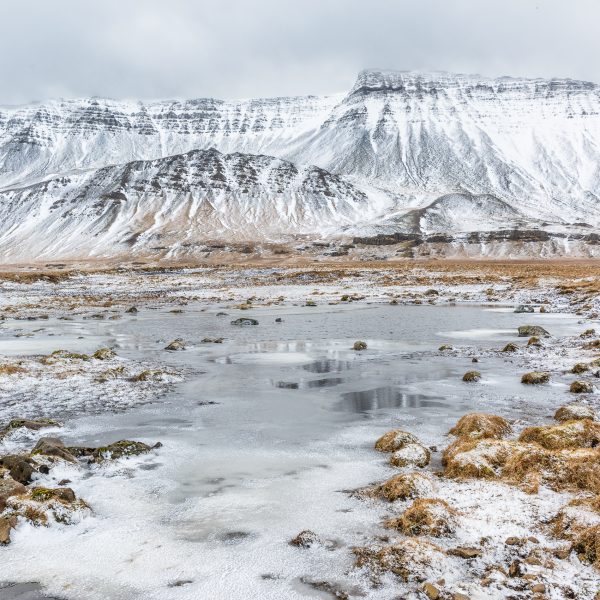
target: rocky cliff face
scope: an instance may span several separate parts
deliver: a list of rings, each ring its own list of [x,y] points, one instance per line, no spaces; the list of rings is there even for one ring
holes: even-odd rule
[[[600,228],[600,86],[572,80],[489,79],[460,75],[364,71],[348,93],[330,97],[279,98],[229,102],[210,99],[144,103],[96,99],[57,101],[22,107],[0,108],[0,256],[15,258],[21,251],[15,245],[30,236],[43,241],[28,249],[28,253],[60,256],[77,252],[105,255],[161,246],[176,254],[181,244],[200,239],[276,239],[295,234],[375,236],[379,234],[456,235],[463,233],[520,230],[559,231],[568,238]]]

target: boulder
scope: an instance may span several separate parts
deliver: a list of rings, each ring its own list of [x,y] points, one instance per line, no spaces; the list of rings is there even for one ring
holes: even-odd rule
[[[165,348],[165,350],[172,351],[181,351],[186,349],[186,345],[185,341],[181,338],[177,338],[169,343]]]
[[[131,314],[136,314],[138,313],[138,309],[134,306],[131,307],[124,312]]]
[[[9,478],[0,478],[0,513],[3,512],[6,507],[6,501],[9,497],[22,494],[26,492],[27,488],[22,484],[12,478],[8,477]]]
[[[258,325],[259,323],[256,319],[245,317],[241,317],[230,322],[232,325],[241,326]]]
[[[367,343],[359,340],[354,342],[353,346],[353,350],[358,351],[362,351],[367,349]]]
[[[138,441],[124,440],[112,443],[106,446],[93,449],[91,456],[93,462],[102,462],[106,460],[116,460],[121,458],[135,456],[146,453],[153,449],[161,447],[160,442],[152,446],[146,444]]]
[[[32,455],[39,454],[61,458],[66,461],[74,463],[77,462],[75,457],[65,446],[59,438],[51,437],[43,437],[38,440],[36,445],[32,451]]]
[[[518,327],[518,333],[519,337],[529,337],[533,336],[542,337],[550,337],[550,333],[541,326],[533,325],[524,325]]]
[[[101,360],[108,360],[113,358],[116,356],[116,352],[109,348],[100,348],[92,355],[94,359]]]
[[[519,347],[515,344],[513,343],[509,343],[503,348],[502,352],[514,352],[518,351]]]
[[[33,431],[37,431],[43,428],[52,427],[60,427],[61,423],[51,419],[39,419],[35,420],[15,418],[17,419],[12,419],[4,429],[0,430],[0,439],[13,430],[21,428],[25,428]]]
[[[481,373],[478,371],[472,370],[474,371],[469,371],[464,374],[462,378],[463,382],[478,382],[481,378]]]
[[[514,313],[534,313],[534,307],[530,305],[519,305],[515,308]]]
[[[5,545],[9,544],[11,540],[10,535],[11,530],[16,527],[17,523],[17,518],[13,515],[8,516],[4,516],[0,517],[0,544]]]
[[[0,458],[0,466],[8,470],[10,477],[21,484],[26,484],[30,483],[34,472],[36,472],[36,466],[32,459],[28,456],[22,455],[7,455]]]

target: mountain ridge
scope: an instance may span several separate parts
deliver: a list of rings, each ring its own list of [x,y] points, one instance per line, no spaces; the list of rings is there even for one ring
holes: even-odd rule
[[[348,92],[325,97],[302,96],[232,101],[207,98],[149,102],[99,99],[61,100],[0,110],[0,213],[8,215],[0,226],[0,256],[17,256],[15,231],[29,231],[34,207],[47,206],[48,191],[43,182],[52,182],[52,194],[59,196],[56,180],[68,178],[68,192],[54,201],[82,203],[81,212],[100,199],[96,188],[87,184],[102,177],[101,169],[116,190],[115,178],[124,177],[130,188],[116,191],[126,198],[116,219],[122,226],[130,205],[147,202],[137,210],[162,215],[185,200],[175,195],[201,194],[208,175],[194,170],[191,188],[179,189],[176,176],[180,169],[193,169],[193,152],[214,152],[229,157],[239,153],[256,172],[268,173],[267,163],[287,161],[284,194],[267,179],[256,179],[247,194],[242,192],[249,176],[246,168],[228,170],[224,188],[209,184],[210,193],[219,195],[218,210],[207,195],[206,222],[194,224],[195,236],[261,239],[300,235],[375,235],[397,232],[454,234],[533,227],[553,231],[571,230],[576,234],[583,227],[600,228],[600,85],[571,79],[488,78],[475,75],[364,69]],[[305,173],[311,164],[332,196],[306,186],[295,187],[293,170]],[[161,187],[166,204],[161,205],[152,187],[157,182],[152,161],[161,161]],[[58,229],[65,241],[83,226],[72,219]],[[110,253],[110,248],[92,248],[88,252]],[[9,215],[18,204],[20,221]],[[110,236],[96,232],[105,245]],[[132,168],[143,171],[130,180]],[[175,233],[170,233],[171,244],[177,245]],[[423,214],[417,227],[415,219],[420,210]]]

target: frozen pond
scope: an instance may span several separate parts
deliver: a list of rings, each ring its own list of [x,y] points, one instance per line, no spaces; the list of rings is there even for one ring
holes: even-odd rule
[[[460,381],[463,373],[473,368],[471,356],[450,356],[436,351],[441,344],[473,347],[473,354],[517,340],[516,327],[526,323],[541,325],[556,335],[572,335],[580,329],[574,316],[526,315],[477,307],[391,306],[387,305],[263,308],[217,316],[221,308],[189,305],[180,313],[146,309],[117,321],[7,321],[0,330],[1,354],[47,353],[58,348],[89,352],[101,346],[113,346],[121,357],[158,360],[185,372],[185,381],[160,401],[117,414],[47,414],[65,420],[65,428],[57,434],[68,444],[99,445],[125,438],[164,443],[160,451],[106,468],[104,473],[83,476],[70,467],[54,476],[69,478],[77,495],[89,501],[95,514],[74,526],[37,529],[22,524],[10,546],[0,549],[0,581],[40,583],[51,596],[84,600],[156,600],[214,598],[233,600],[331,597],[309,585],[311,581],[335,581],[363,596],[394,597],[392,591],[373,591],[351,571],[351,548],[377,534],[377,514],[346,492],[389,476],[394,471],[372,449],[376,437],[398,426],[417,434],[427,445],[444,445],[443,435],[465,411],[480,410],[531,420],[545,418],[564,401],[564,385],[524,390],[502,357],[481,357],[475,368],[483,373],[482,383],[469,386]],[[303,529],[311,529],[335,543],[308,552],[289,546],[287,541]],[[0,598],[38,599],[40,591],[31,585],[0,590]],[[162,348],[177,336],[190,342],[187,351],[168,353]],[[233,326],[230,321],[240,316],[257,318],[259,326]],[[350,349],[355,340],[366,340],[369,349],[359,353]],[[205,338],[225,338],[222,344],[200,343]],[[14,336],[36,330],[34,337]]]

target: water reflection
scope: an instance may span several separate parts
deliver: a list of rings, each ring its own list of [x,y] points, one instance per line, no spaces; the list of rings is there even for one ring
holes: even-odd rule
[[[435,396],[431,396],[415,393],[408,393],[394,387],[388,386],[361,391],[349,392],[341,394],[342,400],[334,406],[338,410],[348,411],[360,413],[372,410],[403,407],[408,408],[439,407],[446,407],[447,405],[443,397]]]
[[[312,373],[316,373],[320,374],[334,372],[339,372],[350,369],[352,365],[351,361],[338,360],[334,359],[320,359],[303,366],[303,369]]]
[[[296,382],[276,381],[272,382],[275,387],[285,389],[308,389],[332,387],[341,384],[344,380],[340,377],[333,377],[329,378],[326,378]]]

